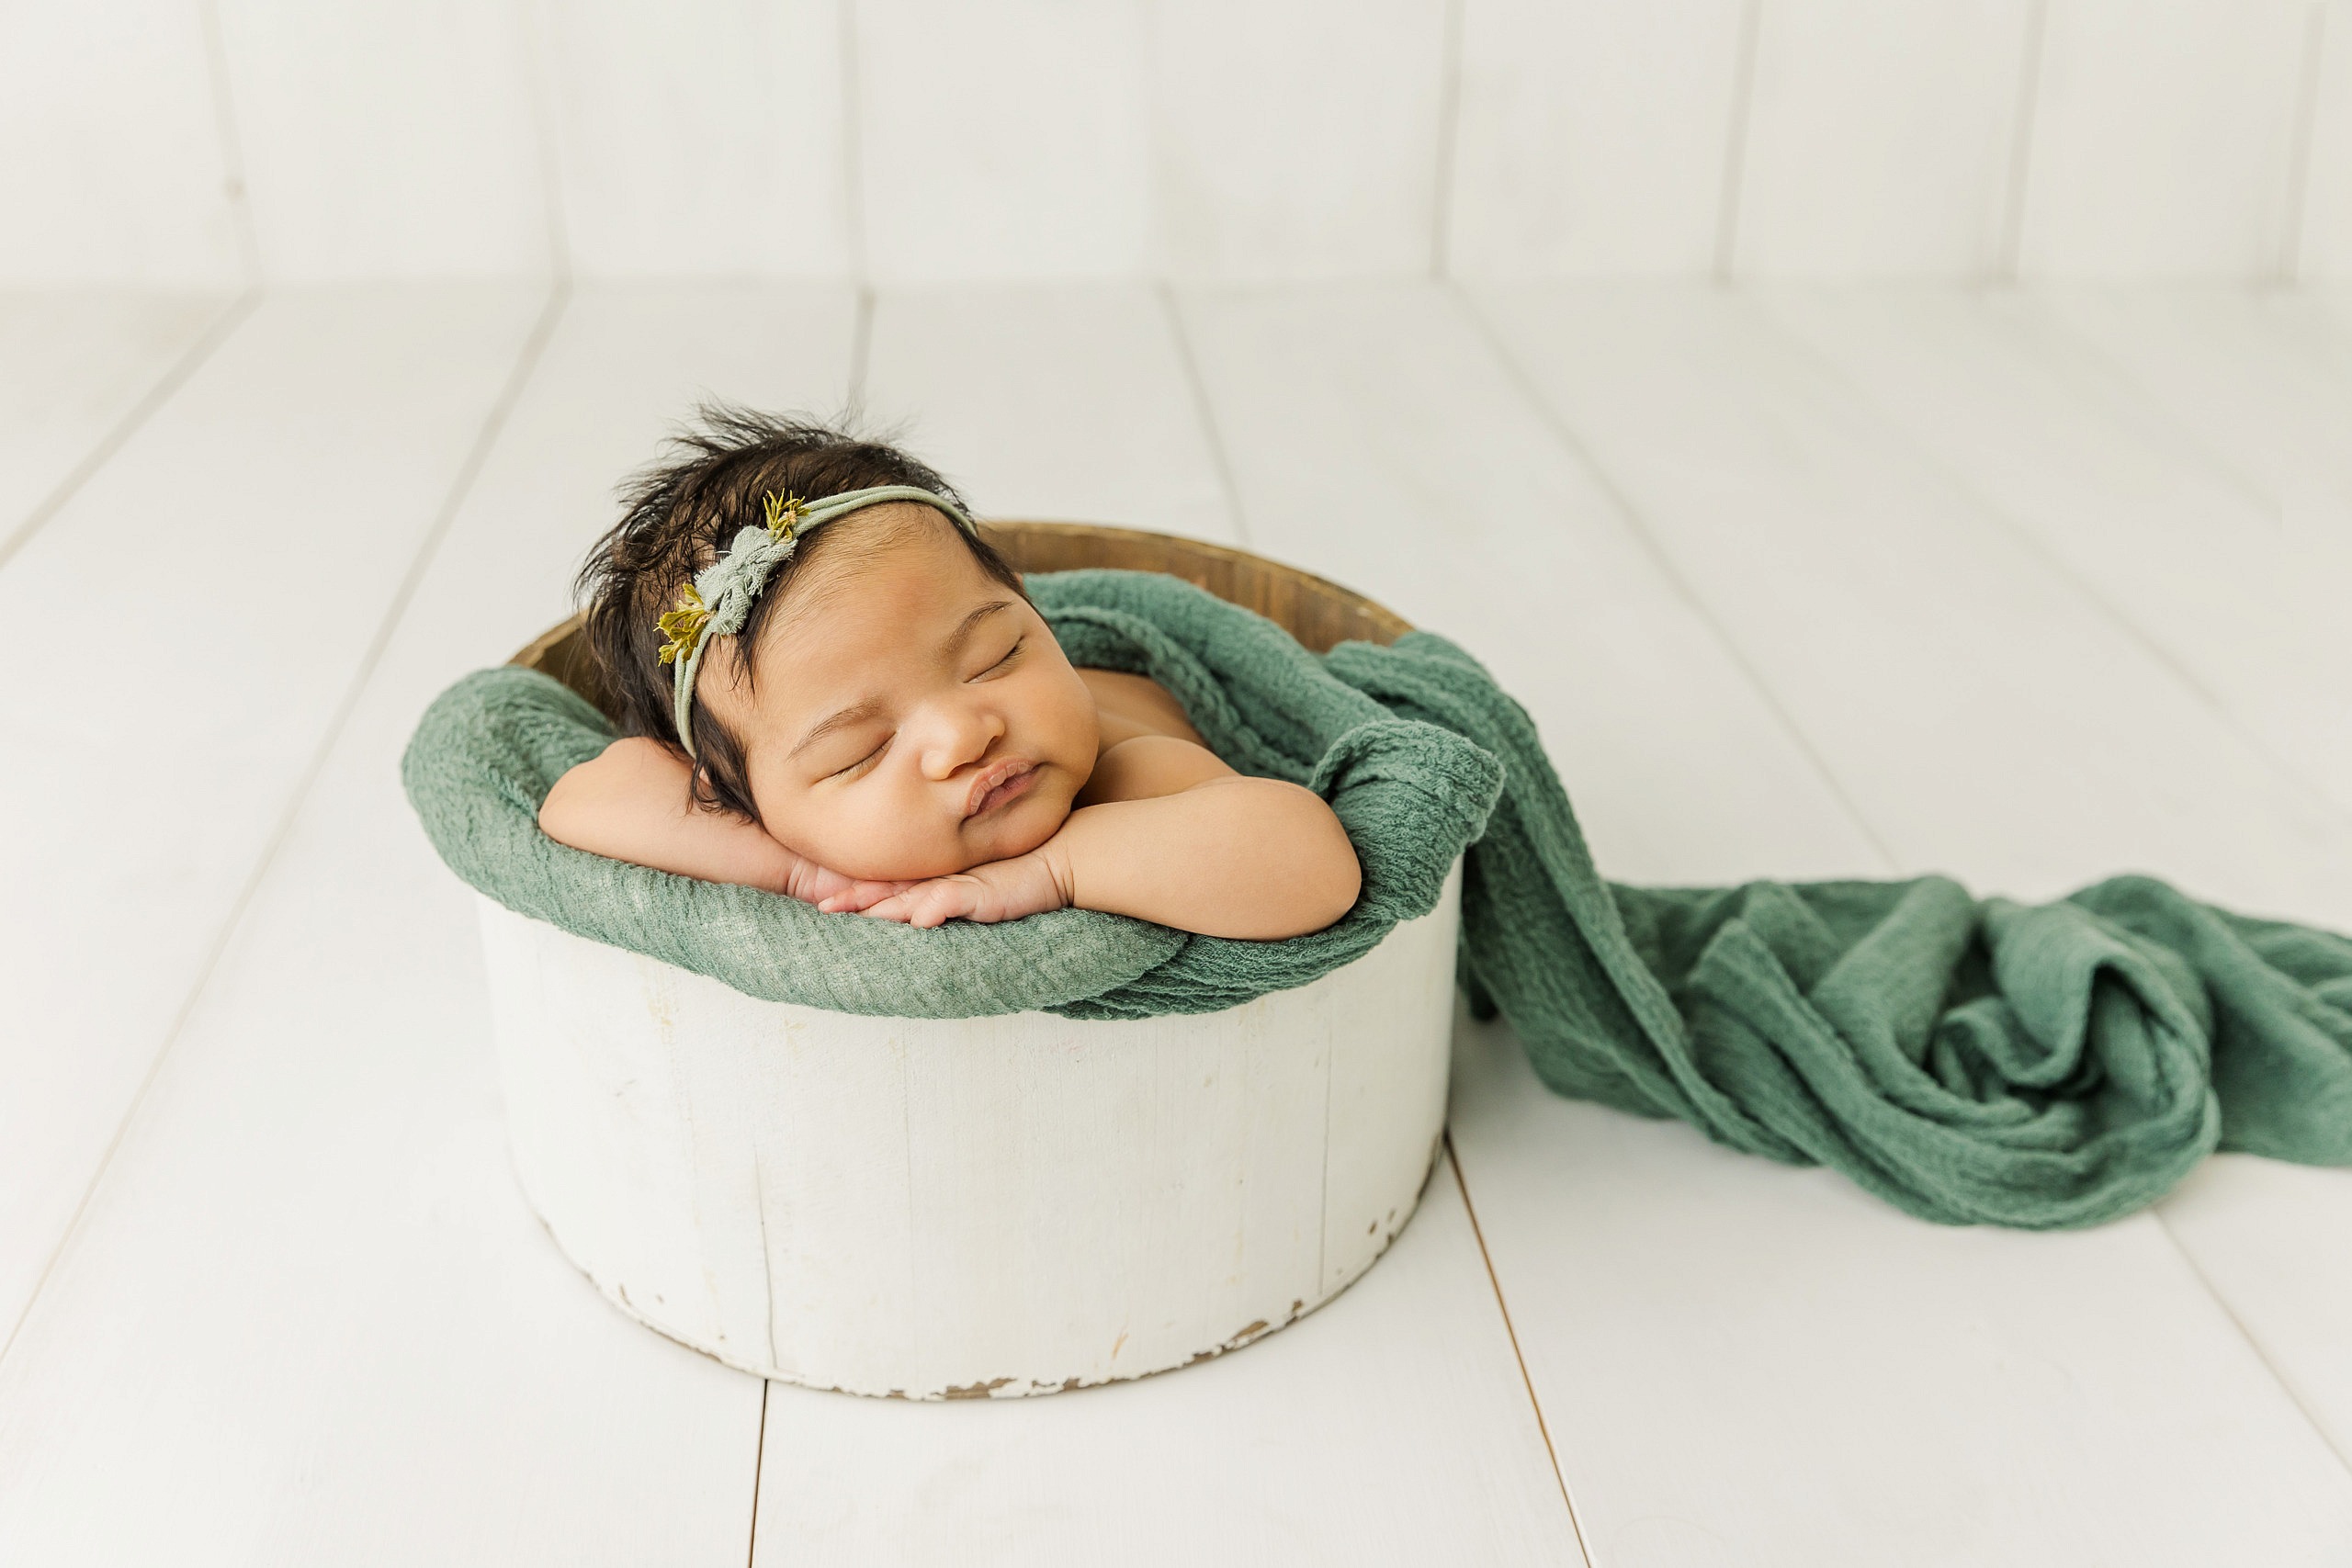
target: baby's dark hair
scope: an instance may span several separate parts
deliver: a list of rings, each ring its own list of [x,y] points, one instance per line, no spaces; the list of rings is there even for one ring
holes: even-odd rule
[[[763,498],[769,491],[811,501],[883,484],[919,487],[970,510],[936,470],[891,445],[815,422],[711,402],[673,436],[666,457],[633,475],[621,488],[622,520],[595,545],[578,576],[575,592],[585,607],[585,635],[624,735],[652,737],[683,753],[673,707],[673,666],[661,663],[659,617],[675,604],[681,588],[718,557],[741,528],[763,523]],[[691,716],[699,757],[692,788],[696,803],[757,821],[741,743],[696,694]],[[827,555],[855,515],[810,533],[772,573],[737,636],[739,649],[753,649],[790,581]],[[989,577],[1025,597],[1019,575],[990,545],[942,518]]]

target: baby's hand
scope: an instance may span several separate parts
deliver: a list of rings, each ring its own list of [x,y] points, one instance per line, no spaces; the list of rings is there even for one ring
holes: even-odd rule
[[[797,855],[785,889],[788,896],[818,906],[823,911],[860,910],[895,894],[919,885],[912,881],[874,881],[854,879]]]
[[[868,916],[897,920],[920,928],[933,928],[957,918],[986,923],[1007,920],[1066,907],[1070,901],[1066,888],[1042,853],[1035,852],[975,866],[967,872],[897,886],[897,890],[876,899],[853,902],[851,895],[837,895],[819,907],[829,909],[857,908]]]

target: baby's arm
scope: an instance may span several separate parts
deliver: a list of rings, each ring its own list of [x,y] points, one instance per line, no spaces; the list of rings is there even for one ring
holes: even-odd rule
[[[569,771],[559,779],[539,810],[538,825],[549,837],[574,848],[684,876],[745,885],[813,902],[853,887],[876,898],[903,884],[856,884],[784,847],[756,824],[731,814],[698,808],[690,798],[690,765],[682,755],[648,738],[617,739],[597,757]]]
[[[1200,745],[1164,735],[1139,735],[1105,749],[1077,808],[1052,839],[1031,853],[925,883],[872,903],[865,912],[930,927],[955,917],[995,921],[1066,906],[1125,914],[1207,935],[1271,940],[1321,930],[1348,911],[1359,893],[1361,872],[1351,846],[1330,807],[1311,791],[1284,782],[1239,775]],[[867,901],[851,893],[825,900],[827,908],[857,908]]]

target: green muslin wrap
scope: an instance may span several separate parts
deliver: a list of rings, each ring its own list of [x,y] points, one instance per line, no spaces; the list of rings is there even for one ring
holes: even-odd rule
[[[1679,1116],[1725,1145],[1784,1162],[1826,1164],[1916,1216],[2044,1229],[2097,1224],[2154,1201],[2216,1145],[2313,1164],[2352,1165],[2352,939],[2203,906],[2148,876],[2117,876],[2041,908],[1973,897],[1950,878],[1748,885],[1727,889],[1637,888],[1601,881],[1529,717],[1467,654],[1442,637],[1416,631],[1388,649],[1351,642],[1314,657],[1274,625],[1167,576],[1090,570],[1030,578],[1035,601],[1075,662],[1148,674],[1175,694],[1211,746],[1240,770],[1306,783],[1333,803],[1363,863],[1358,907],[1329,931],[1274,943],[1217,940],[1086,910],[923,931],[609,861],[557,845],[536,829],[536,810],[559,775],[610,741],[608,722],[551,678],[510,667],[466,676],[428,709],[402,761],[409,798],[446,862],[470,885],[520,913],[709,976],[755,997],[859,1013],[953,1018],[1038,1009],[1093,1019],[1213,1010],[1315,979],[1368,950],[1394,922],[1430,909],[1453,860],[1466,850],[1460,975],[1475,1010],[1500,1010],[1551,1089],[1648,1116]]]

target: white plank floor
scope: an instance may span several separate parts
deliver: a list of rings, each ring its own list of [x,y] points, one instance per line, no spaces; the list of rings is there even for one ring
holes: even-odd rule
[[[2002,517],[2214,708],[2256,749],[2330,796],[2352,819],[2352,690],[2343,680],[2346,621],[2341,592],[2352,553],[2340,553],[2333,610],[2301,588],[2330,580],[2318,546],[2352,519],[2345,511],[2336,529],[2304,528],[2289,537],[2278,487],[2245,482],[2232,464],[2212,459],[2208,443],[2183,439],[2108,378],[2085,369],[2060,328],[1951,293],[1860,291],[1779,296],[1770,313],[1886,415],[1917,461]],[[2305,414],[2334,419],[2333,445],[2352,446],[2352,364],[2337,408],[2297,389]]]
[[[2315,1562],[2352,1537],[2352,1494],[2339,1465],[2149,1218],[2060,1238],[1913,1224],[1820,1172],[1789,1172],[1708,1149],[1695,1135],[1549,1099],[1497,1030],[1459,1057],[1453,1134],[1505,1299],[1550,1426],[1596,1562],[1813,1562],[1833,1540],[1856,1561],[2079,1562],[2126,1517],[2151,1552],[2222,1552],[2247,1539],[2233,1510],[2210,1506],[2211,1429],[2239,1431],[2245,1485],[2267,1488],[2266,1558]],[[1543,726],[1607,867],[1621,864],[1596,803],[1657,801],[1673,766],[1660,734],[1712,734],[1716,749],[1694,771],[1741,803],[1751,825],[1739,850],[1625,874],[1674,881],[1911,869],[1899,851],[1872,865],[1857,822],[1900,844],[1901,813],[1878,810],[1867,773],[1848,772],[1855,820],[1819,775],[1781,764],[1786,731],[1748,759],[1736,744],[1769,726],[1762,694],[1735,678],[1655,562],[1611,541],[1642,527],[1795,714],[1877,721],[1858,701],[1814,703],[1789,644],[1805,631],[1850,639],[1858,618],[1777,628],[1755,583],[1764,552],[1817,550],[1780,569],[1834,580],[1841,558],[1873,554],[1912,622],[1934,636],[1945,551],[1919,561],[1811,532],[1859,510],[1832,481],[1916,495],[1915,517],[1941,506],[1933,475],[1887,475],[1882,446],[1839,468],[1789,460],[1813,431],[1779,363],[1704,383],[1748,313],[1702,292],[1525,291],[1496,306],[1497,335],[1544,394],[1589,396],[1551,430],[1513,406],[1518,389],[1466,310],[1431,289],[1202,300],[1193,308],[1214,407],[1242,412],[1229,434],[1245,504],[1383,539],[1401,589],[1431,597],[1454,571],[1464,579],[1454,604],[1407,613],[1464,630]],[[1684,667],[1663,679],[1612,621],[1632,615],[1677,630]],[[1559,562],[1512,590],[1510,569],[1546,547],[1523,539],[1527,518],[1562,531]],[[1577,464],[1586,499],[1613,486],[1616,512],[1524,493]],[[1764,517],[1754,556],[1728,564],[1718,533]],[[1568,682],[1640,693],[1641,704],[1615,712]],[[1957,684],[1981,665],[1917,658],[1915,669]],[[1946,789],[1956,836],[1986,809]],[[2038,1472],[2069,1477],[2064,1504],[2026,1483]],[[2014,744],[1989,721],[1952,743]],[[1708,486],[1738,500],[1717,512],[1690,496]],[[2031,798],[2004,818],[2030,837]],[[1357,573],[1377,578],[1385,563],[1359,548]],[[1828,729],[1820,751],[1868,741]]]
[[[515,1191],[502,1144],[469,898],[441,869],[406,812],[396,766],[416,713],[457,672],[499,660],[562,614],[566,572],[609,513],[612,479],[644,458],[684,402],[707,389],[766,404],[833,400],[849,379],[854,299],[847,292],[616,289],[573,299],[383,655],[0,1376],[0,1560],[36,1562],[612,1562],[740,1561],[748,1543],[760,1416],[759,1385],[619,1319],[554,1252]],[[152,1506],[119,1507],[124,1474],[153,1476]]]
[[[130,434],[157,398],[198,364],[220,329],[233,323],[236,305],[225,296],[59,288],[0,291],[0,561]]]
[[[0,1040],[0,1322],[12,1327],[288,808],[414,555],[476,441],[539,308],[539,291],[505,284],[284,293],[263,303],[0,570],[0,622],[73,652],[0,694],[0,723],[23,743],[0,784],[0,994],[8,997],[11,1027]]]
[[[1248,1350],[1146,1382],[1014,1404],[909,1406],[761,1385],[633,1326],[568,1269],[520,1202],[505,1164],[469,911],[399,798],[397,753],[431,694],[551,622],[611,488],[698,394],[893,419],[993,513],[1094,517],[1242,542],[1359,586],[1482,656],[1538,718],[1610,874],[1639,882],[1951,871],[1977,886],[2043,897],[2115,869],[2150,869],[2232,905],[2352,927],[2352,313],[2333,298],[2135,288],[2017,294],[1403,285],[1180,294],[1138,284],[889,292],[709,284],[585,288],[556,301],[505,285],[273,293],[239,319],[225,299],[96,296],[35,316],[0,300],[0,536],[40,520],[0,570],[0,616],[43,628],[136,515],[162,530],[61,681],[14,687],[0,798],[0,1562],[1465,1562],[1632,1564],[2352,1562],[2352,1174],[2219,1158],[2153,1214],[2055,1237],[1918,1225],[1843,1185],[1542,1092],[1501,1027],[1461,1028],[1450,1160],[1390,1257],[1333,1305]],[[59,732],[81,766],[34,766]]]

